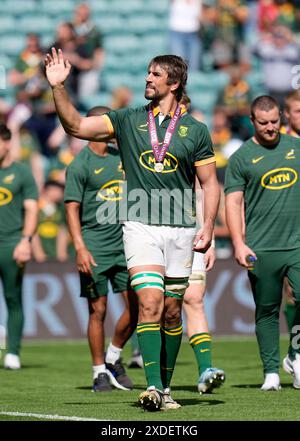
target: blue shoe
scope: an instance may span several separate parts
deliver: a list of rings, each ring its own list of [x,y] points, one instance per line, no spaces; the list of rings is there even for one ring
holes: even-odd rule
[[[109,382],[109,378],[107,373],[103,372],[102,372],[94,379],[92,391],[95,392],[107,392],[112,391],[112,388]]]
[[[115,362],[115,364],[106,363],[106,371],[109,377],[110,383],[115,387],[122,390],[129,390],[133,389],[133,384],[131,380],[127,375],[120,359]]]
[[[213,389],[219,387],[224,383],[225,379],[225,373],[223,370],[216,368],[207,368],[200,376],[198,383],[198,390],[200,394],[205,393],[211,393]]]

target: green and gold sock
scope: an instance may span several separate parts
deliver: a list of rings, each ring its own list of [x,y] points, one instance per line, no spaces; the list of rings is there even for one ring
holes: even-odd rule
[[[143,360],[144,364],[144,369],[147,382],[147,386],[154,386],[158,389],[162,390],[161,374],[160,367],[160,361],[161,347],[162,343],[161,340],[160,323],[138,323],[137,328],[137,334],[139,345]]]
[[[211,337],[209,333],[200,333],[198,334],[194,334],[189,340],[189,342],[192,347],[195,354],[196,359],[198,367],[199,375],[200,375],[208,368],[212,367],[211,354]]]
[[[182,337],[183,329],[181,323],[179,326],[168,328],[163,327],[161,330],[162,339],[161,362],[161,373],[162,383],[164,388],[169,387],[172,377],[178,353],[180,348]]]

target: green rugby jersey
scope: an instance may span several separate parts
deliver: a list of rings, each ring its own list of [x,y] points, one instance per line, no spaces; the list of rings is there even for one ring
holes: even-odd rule
[[[123,219],[142,222],[146,224],[161,225],[184,226],[191,227],[195,226],[195,204],[193,198],[193,191],[195,179],[195,167],[210,163],[215,161],[210,135],[205,125],[197,121],[182,108],[181,116],[172,137],[170,145],[163,162],[164,168],[163,172],[155,172],[155,159],[152,149],[148,129],[148,105],[134,109],[124,109],[112,111],[105,115],[110,132],[115,135],[119,147],[127,183],[127,206],[124,211],[123,203],[120,215]],[[156,107],[153,111],[155,118],[156,126],[159,143],[163,142],[167,128],[171,120],[171,116],[167,116],[159,126],[159,111]]]
[[[230,157],[225,180],[225,194],[238,191],[244,191],[246,224],[246,244],[257,251],[293,249],[300,246],[300,187],[299,183],[300,165],[300,139],[287,135],[281,135],[279,143],[272,147],[265,147],[255,143],[252,139],[248,140]]]
[[[38,198],[38,190],[34,179],[28,166],[22,164],[14,161],[8,168],[0,168],[0,245],[9,245],[20,240],[22,232],[24,220],[24,200],[32,199],[37,200]]]
[[[65,226],[65,217],[62,205],[60,204],[49,204],[45,201],[41,199],[39,202],[38,225],[37,231],[43,250],[48,258],[53,259],[57,259],[57,237],[59,233],[61,227]]]
[[[87,145],[78,155],[67,168],[64,201],[75,201],[81,203],[80,219],[81,223],[83,239],[88,249],[99,254],[103,254],[110,252],[123,250],[122,227],[118,222],[118,203],[122,199],[123,185],[123,171],[121,164],[119,153],[116,149],[109,147],[107,156],[100,156],[95,154]],[[101,209],[104,209],[104,216],[108,216],[108,210],[111,209],[112,217],[107,222],[107,217],[103,218],[101,215]]]

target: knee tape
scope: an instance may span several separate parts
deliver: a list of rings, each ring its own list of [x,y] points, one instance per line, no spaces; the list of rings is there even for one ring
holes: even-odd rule
[[[165,281],[165,296],[170,297],[179,298],[177,299],[182,299],[189,284],[188,277],[171,279],[166,278]]]
[[[199,284],[204,285],[206,282],[206,272],[201,270],[196,270],[194,271],[193,271],[189,278],[189,284]]]
[[[131,278],[131,287],[136,291],[137,291],[144,288],[154,288],[158,289],[163,292],[164,292],[164,282],[163,275],[157,272],[153,272],[147,271],[148,272],[143,272],[137,273],[133,276]]]

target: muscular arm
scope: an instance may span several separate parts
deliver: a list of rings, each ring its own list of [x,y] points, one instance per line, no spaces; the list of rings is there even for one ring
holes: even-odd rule
[[[52,48],[52,56],[48,53],[45,60],[47,80],[52,88],[56,110],[62,125],[67,133],[75,137],[92,141],[99,141],[109,139],[113,136],[106,121],[105,117],[101,116],[83,117],[80,114],[73,105],[64,87],[64,83],[69,75],[71,69],[71,65],[68,60],[65,61],[61,50],[59,48],[58,55],[54,48]]]
[[[195,241],[195,251],[205,252],[211,244],[212,237],[215,219],[217,214],[220,197],[220,190],[216,175],[216,170],[215,163],[211,163],[202,166],[196,167],[196,173],[203,191],[204,208],[203,217],[203,228],[197,233]],[[201,241],[201,244],[198,242]]]
[[[226,213],[226,219],[229,231],[231,236],[235,251],[235,256],[238,263],[242,266],[248,268],[251,266],[246,260],[247,256],[250,255],[256,257],[255,253],[245,244],[244,239],[244,217],[243,213],[244,195],[242,191],[236,191],[226,195],[225,205]]]

